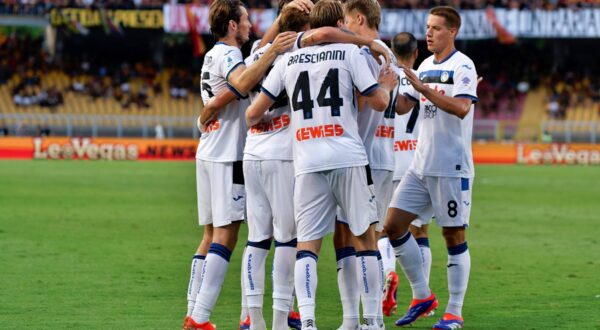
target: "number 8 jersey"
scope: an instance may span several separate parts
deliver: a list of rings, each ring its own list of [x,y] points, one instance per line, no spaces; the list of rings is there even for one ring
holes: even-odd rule
[[[293,146],[295,175],[348,167],[363,166],[368,164],[367,156],[361,138],[358,133],[357,114],[354,87],[363,95],[367,95],[378,87],[377,81],[370,72],[365,56],[369,56],[354,45],[346,44],[328,44],[299,49],[283,56],[276,63],[263,84],[262,91],[274,100],[285,89],[289,98],[292,111]]]

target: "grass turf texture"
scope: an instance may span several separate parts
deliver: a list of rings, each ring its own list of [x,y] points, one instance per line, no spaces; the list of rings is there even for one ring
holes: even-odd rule
[[[196,224],[195,165],[191,162],[101,162],[1,161],[0,170],[0,329],[177,329],[181,326],[186,307],[186,293],[191,258],[201,237],[201,231]],[[479,166],[475,183],[471,227],[467,235],[472,257],[472,273],[464,311],[467,329],[600,329],[600,202],[600,169],[596,167],[553,167]],[[320,330],[336,329],[341,322],[341,308],[337,289],[335,260],[330,237],[326,240],[319,262],[317,317]],[[247,229],[244,225],[222,292],[211,320],[222,330],[236,329],[240,310],[240,259]],[[438,228],[431,228],[431,239],[433,258],[431,285],[441,301],[435,318],[419,320],[412,329],[428,329],[436,322],[446,304],[446,254]],[[390,329],[410,301],[408,286],[402,275],[398,297],[400,310],[394,318],[385,318]],[[270,295],[265,298],[265,317],[269,325],[271,316]]]

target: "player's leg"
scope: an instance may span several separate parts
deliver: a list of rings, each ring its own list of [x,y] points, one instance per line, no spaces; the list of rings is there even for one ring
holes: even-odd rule
[[[335,230],[333,240],[336,255],[338,288],[342,305],[343,317],[343,322],[341,326],[338,330],[354,330],[358,328],[360,324],[359,320],[360,316],[360,292],[358,284],[356,257],[356,251],[353,245],[352,234],[347,224],[342,221],[335,222]],[[338,208],[338,218],[345,218],[342,211]]]
[[[213,241],[210,246],[202,271],[203,275],[202,282],[197,297],[192,317],[194,324],[201,324],[209,321],[210,315],[218,298],[226,273],[231,255],[237,241],[240,224],[244,218],[245,200],[244,180],[241,162],[225,163],[216,163],[212,163],[211,183],[213,226]]]
[[[273,235],[275,239],[275,250],[273,262],[273,330],[288,330],[288,315],[293,306],[294,278],[294,271],[297,241],[296,236],[296,225],[294,219],[293,201],[294,179],[293,161],[283,161],[273,160],[262,162],[263,177],[265,190],[272,212],[272,220]]]
[[[249,313],[247,300],[246,295],[245,282],[243,262],[240,270],[240,274],[241,296],[241,310],[240,317],[239,326],[238,330],[246,330],[250,329],[250,317]],[[246,253],[246,247],[244,247],[243,257]]]
[[[448,279],[449,300],[443,318],[433,327],[437,329],[451,329],[462,328],[464,322],[462,316],[462,308],[468,284],[471,263],[469,250],[466,239],[466,228],[469,223],[471,204],[471,189],[472,180],[464,178],[428,178],[430,187],[439,193],[432,195],[436,216],[436,222],[443,227],[442,233],[446,242],[448,253],[447,275]]]
[[[335,217],[336,202],[331,190],[328,178],[329,173],[318,172],[297,175],[294,190],[294,210],[297,228],[298,242],[294,274],[295,280],[295,287],[302,324],[302,329],[316,329],[315,314],[315,301],[317,285],[317,264],[322,238],[331,231],[331,225]]]
[[[418,244],[408,229],[411,222],[416,219],[418,214],[425,214],[432,204],[426,187],[417,175],[408,171],[395,192],[387,214],[384,227],[402,269],[411,286],[413,298],[407,314],[395,322],[399,325],[406,325],[415,321],[424,314],[428,313],[437,306],[437,301],[429,288],[422,269],[422,260]]]
[[[363,322],[368,329],[378,329],[377,319],[381,305],[381,270],[375,230],[375,226],[378,222],[374,187],[369,167],[360,166],[340,169],[333,172],[332,186],[337,200],[347,219],[348,225],[353,235],[353,244],[356,250],[358,282],[358,286],[361,291],[361,300],[363,308]]]
[[[265,278],[265,267],[266,261],[271,244],[271,238],[273,234],[272,216],[271,207],[267,195],[262,161],[244,161],[243,165],[245,184],[247,194],[248,240],[242,262],[242,276],[244,283],[244,287],[247,304],[250,317],[250,329],[262,330],[266,329],[266,324],[263,316],[262,309],[264,296]]]
[[[429,284],[431,266],[432,258],[429,242],[428,229],[429,225],[424,223],[419,219],[417,219],[411,223],[410,227],[410,231],[413,236],[416,240],[420,250],[423,261],[422,266],[425,277]]]

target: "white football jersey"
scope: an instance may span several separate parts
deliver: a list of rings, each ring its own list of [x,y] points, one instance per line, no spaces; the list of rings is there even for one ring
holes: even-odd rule
[[[379,112],[374,110],[367,105],[358,113],[358,121],[359,133],[363,141],[368,158],[371,169],[394,171],[394,156],[393,152],[394,134],[394,121],[395,113],[393,107],[393,101],[398,90],[394,89],[391,93],[390,98],[390,104],[384,112]],[[374,77],[378,77],[381,70],[384,65],[379,65],[373,56],[366,56],[369,69]],[[386,48],[389,53],[390,57],[393,61],[392,68],[396,68],[396,63],[395,56],[385,43],[380,40],[375,40],[380,44]],[[370,55],[369,48],[365,46],[361,50]]]
[[[369,71],[364,69],[368,65],[365,56],[371,56],[361,51],[357,46],[348,44],[328,44],[303,48],[287,54],[276,64],[263,84],[262,91],[275,100],[282,91],[286,90],[292,110],[292,123],[294,162],[296,175],[347,167],[363,166],[368,164],[366,153],[358,132],[356,103],[354,93],[354,86],[365,96],[378,88],[377,81]]]
[[[292,138],[290,126],[291,122],[291,114],[287,95],[284,90],[277,96],[277,100],[265,114],[260,122],[253,126],[248,128],[246,143],[244,150],[244,160],[292,160]],[[271,45],[270,43],[253,52],[245,61],[246,66],[250,66],[257,61]],[[264,79],[248,93],[252,101],[260,91],[260,87]],[[266,74],[269,74],[276,62],[269,68]],[[281,55],[275,61],[281,60]]]
[[[242,160],[244,143],[246,136],[245,111],[249,104],[248,99],[238,94],[227,82],[227,77],[235,68],[244,63],[240,49],[218,41],[214,46],[205,56],[201,72],[201,94],[204,104],[208,103],[209,99],[217,94],[225,88],[229,88],[240,97],[240,99],[232,101],[218,115],[217,119],[209,124],[206,132],[202,132],[197,150],[196,159],[218,162],[230,162]]]
[[[394,149],[395,165],[393,179],[394,181],[401,180],[413,160],[417,145],[420,126],[419,105],[418,100],[416,105],[412,110],[405,114],[395,116],[394,143],[393,151]],[[412,99],[417,100],[420,94],[414,89],[406,77],[402,69],[398,71],[399,78],[398,95],[403,95]],[[417,75],[419,74],[413,70]]]
[[[428,176],[457,177],[474,177],[474,170],[471,144],[473,124],[474,105],[472,104],[469,112],[465,118],[461,119],[440,109],[429,100],[419,95],[420,111],[419,115],[422,119],[419,141],[411,168],[418,174]],[[418,70],[420,80],[438,93],[453,97],[462,97],[477,101],[477,74],[474,64],[470,58],[458,51],[454,51],[445,59],[439,63],[435,61],[433,55],[423,61]]]

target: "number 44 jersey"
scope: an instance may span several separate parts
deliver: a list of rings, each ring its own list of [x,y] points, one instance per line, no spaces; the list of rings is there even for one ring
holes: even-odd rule
[[[276,63],[263,84],[262,91],[274,100],[285,88],[292,108],[292,120],[294,163],[296,175],[347,167],[363,166],[368,164],[366,152],[358,132],[357,111],[354,88],[364,95],[368,95],[378,87],[377,80],[369,71],[366,56],[370,56],[354,45],[346,44],[328,44],[299,49],[283,56]]]

